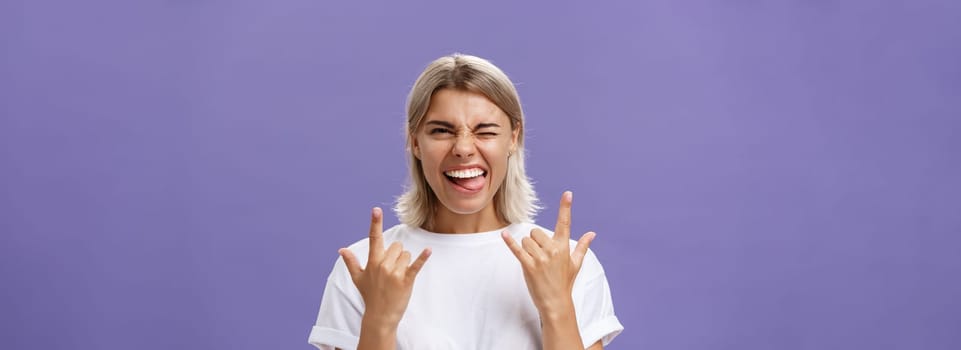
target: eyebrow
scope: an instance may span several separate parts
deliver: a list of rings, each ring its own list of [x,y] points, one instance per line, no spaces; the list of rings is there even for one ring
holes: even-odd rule
[[[456,129],[455,125],[448,122],[435,120],[432,120],[425,123],[428,125],[437,125],[448,128],[452,129]],[[478,123],[474,128],[474,130],[485,128],[489,128],[500,127],[500,125],[496,123]]]

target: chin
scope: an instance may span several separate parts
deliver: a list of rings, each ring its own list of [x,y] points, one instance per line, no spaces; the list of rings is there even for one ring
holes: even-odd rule
[[[491,204],[492,200],[487,198],[486,194],[484,195],[480,195],[475,198],[449,198],[440,202],[450,211],[456,214],[463,215],[468,215],[480,212]]]

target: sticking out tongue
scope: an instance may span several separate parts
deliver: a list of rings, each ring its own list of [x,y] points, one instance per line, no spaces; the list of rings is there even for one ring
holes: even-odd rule
[[[453,182],[462,187],[468,190],[472,191],[476,191],[482,189],[486,181],[484,176],[478,176],[471,178],[450,178]]]

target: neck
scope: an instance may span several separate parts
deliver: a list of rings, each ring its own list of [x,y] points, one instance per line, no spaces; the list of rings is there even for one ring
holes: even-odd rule
[[[442,205],[438,205],[439,207],[435,212],[432,223],[429,227],[425,227],[428,231],[442,233],[450,233],[459,234],[485,232],[497,230],[507,226],[509,224],[498,217],[493,205],[489,205],[480,211],[475,213],[467,214],[458,214],[451,211]]]

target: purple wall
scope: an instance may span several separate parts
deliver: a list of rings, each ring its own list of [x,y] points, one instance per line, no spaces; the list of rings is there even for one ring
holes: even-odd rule
[[[306,341],[336,249],[365,236],[370,206],[389,206],[405,179],[402,130],[405,95],[422,67],[435,57],[457,51],[489,57],[518,83],[529,121],[530,172],[548,208],[538,222],[551,226],[561,191],[575,190],[575,230],[600,232],[594,246],[609,274],[618,314],[626,328],[611,349],[961,349],[961,89],[961,1],[756,1],[688,2],[666,0],[588,5],[485,4],[292,1],[11,1],[0,5],[0,349],[309,349]]]

